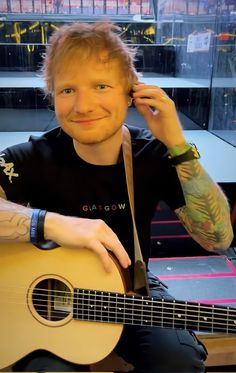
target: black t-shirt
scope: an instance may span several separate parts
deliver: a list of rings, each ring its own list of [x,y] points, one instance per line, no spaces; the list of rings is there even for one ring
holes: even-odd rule
[[[123,162],[108,166],[99,166],[90,164],[81,159],[74,150],[72,139],[59,128],[55,128],[39,137],[31,137],[29,142],[13,146],[1,152],[0,157],[0,184],[6,194],[8,200],[33,207],[56,212],[66,215],[92,219],[103,219],[116,233],[133,261],[133,232]],[[148,130],[132,127],[128,127],[131,133],[133,158],[134,178],[135,219],[144,260],[148,261],[150,245],[150,223],[159,201],[162,200],[173,210],[186,204],[175,168],[170,164],[165,146],[153,137]]]

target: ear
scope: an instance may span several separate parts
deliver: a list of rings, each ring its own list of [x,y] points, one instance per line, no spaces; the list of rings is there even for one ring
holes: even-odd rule
[[[133,91],[132,89],[129,93],[128,98],[128,106],[130,107],[132,105],[133,99]]]
[[[133,99],[131,98],[129,98],[128,103],[128,107],[132,106]]]

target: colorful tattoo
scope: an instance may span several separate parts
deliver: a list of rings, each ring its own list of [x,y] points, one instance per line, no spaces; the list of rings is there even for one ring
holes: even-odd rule
[[[218,185],[215,183],[205,171],[197,160],[192,160],[181,164],[176,167],[183,191],[186,203],[186,205],[175,211],[188,232],[201,246],[208,250],[221,249],[227,249],[231,244],[233,237],[232,226],[230,220],[230,211],[228,203],[225,196]]]
[[[191,145],[186,141],[182,143],[171,147],[167,149],[172,157],[175,156],[177,156],[183,154],[188,151],[191,147]]]

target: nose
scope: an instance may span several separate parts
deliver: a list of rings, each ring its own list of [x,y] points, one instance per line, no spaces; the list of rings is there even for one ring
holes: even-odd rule
[[[90,93],[81,91],[75,95],[74,106],[74,111],[81,114],[90,112],[93,110],[94,104],[93,100]]]

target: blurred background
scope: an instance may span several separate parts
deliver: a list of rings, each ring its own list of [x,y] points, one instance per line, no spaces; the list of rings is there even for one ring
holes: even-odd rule
[[[187,138],[195,140],[202,154],[202,160],[208,171],[221,186],[227,195],[232,209],[232,220],[235,227],[236,215],[236,154],[235,150],[236,140],[236,0],[91,0],[0,0],[0,148],[25,140],[30,132],[41,133],[58,125],[53,109],[42,91],[43,82],[40,76],[40,68],[43,54],[51,33],[64,23],[75,22],[93,22],[104,18],[109,19],[120,26],[123,36],[130,45],[138,48],[136,66],[144,82],[160,85],[175,102]],[[203,253],[189,237],[167,207],[161,204],[157,209],[157,213],[152,225],[152,256],[183,255],[187,253]],[[126,119],[127,124],[145,127],[144,119],[131,106]]]

